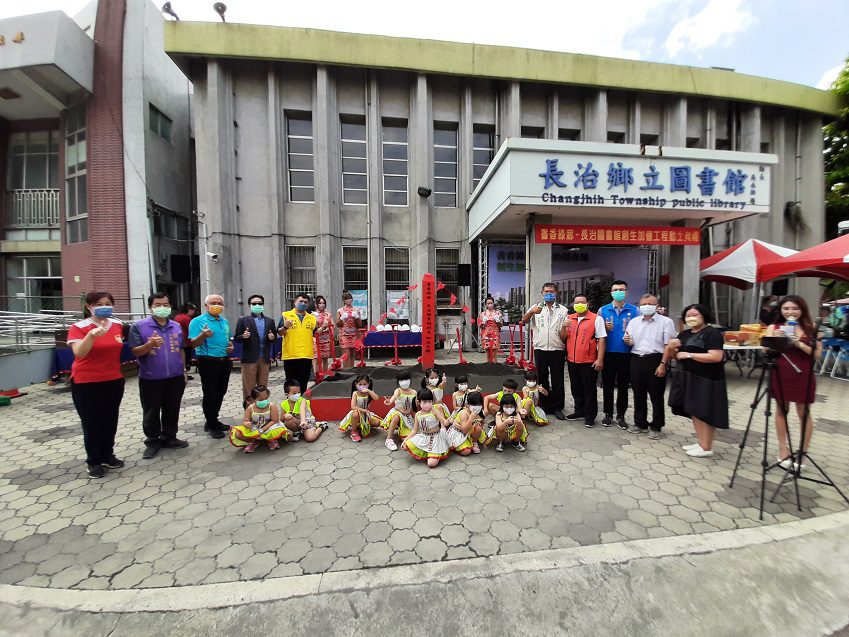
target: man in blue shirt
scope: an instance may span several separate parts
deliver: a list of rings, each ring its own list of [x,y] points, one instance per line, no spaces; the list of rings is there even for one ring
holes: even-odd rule
[[[602,421],[603,426],[609,427],[613,424],[614,401],[614,391],[616,391],[616,422],[619,429],[628,430],[628,425],[625,420],[625,414],[628,408],[629,372],[631,347],[624,340],[625,330],[629,321],[641,315],[639,309],[626,301],[628,285],[624,280],[616,280],[611,285],[612,302],[600,308],[598,313],[604,321],[607,334],[607,342],[602,373],[603,391],[603,407],[604,417]]]
[[[229,356],[233,349],[227,319],[223,317],[224,303],[223,295],[211,294],[206,297],[204,304],[205,312],[192,320],[189,326],[189,341],[191,346],[195,348],[198,371],[201,377],[203,398],[202,405],[205,418],[204,430],[213,438],[223,438],[228,427],[218,419],[221,406],[228,387],[232,365]]]

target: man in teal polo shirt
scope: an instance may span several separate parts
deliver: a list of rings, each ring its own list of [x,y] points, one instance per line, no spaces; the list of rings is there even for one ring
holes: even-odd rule
[[[600,308],[598,313],[604,321],[607,334],[604,367],[602,371],[604,426],[609,427],[613,423],[614,409],[614,390],[617,394],[615,404],[617,425],[620,429],[627,430],[628,426],[625,419],[625,414],[628,408],[629,372],[631,346],[624,342],[625,329],[629,321],[640,316],[640,311],[635,305],[626,302],[628,287],[624,280],[616,280],[611,285],[612,302]]]
[[[192,320],[189,326],[189,343],[195,350],[198,370],[201,380],[203,397],[202,406],[205,418],[204,430],[213,438],[223,438],[229,427],[219,420],[219,412],[228,388],[232,365],[229,356],[233,349],[227,319],[223,317],[224,303],[223,295],[211,294],[206,297],[204,304],[205,312]]]

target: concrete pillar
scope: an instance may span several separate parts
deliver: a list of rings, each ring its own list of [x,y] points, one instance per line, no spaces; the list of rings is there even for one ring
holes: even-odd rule
[[[554,88],[550,90],[548,105],[547,122],[546,139],[558,140],[559,136],[559,111],[560,107],[559,102],[559,92]]]
[[[804,220],[808,227],[807,231],[801,232],[799,238],[799,248],[804,249],[823,242],[825,238],[824,173],[824,160],[822,150],[821,133],[822,121],[817,115],[800,114],[798,124],[800,128],[800,161],[799,200]],[[795,286],[791,285],[791,289],[795,289],[796,293],[805,298],[815,317],[822,291],[818,285],[818,280],[814,278],[795,278]]]
[[[607,98],[607,92],[604,90],[597,90],[586,98],[584,114],[584,133],[582,137],[583,141],[599,142],[603,143],[607,141],[607,121],[608,117]]]
[[[506,89],[505,102],[501,118],[502,118],[500,136],[501,134],[500,144],[510,137],[517,138],[521,137],[521,97],[520,84],[517,82],[511,82]]]
[[[341,233],[340,210],[340,174],[338,140],[338,115],[336,101],[335,83],[331,74],[326,66],[321,65],[316,68],[315,100],[314,107],[314,140],[315,158],[320,157],[323,149],[327,165],[321,167],[315,166],[317,179],[315,184],[316,200],[319,205],[318,214],[314,230],[318,235],[316,255],[316,279],[317,289],[334,300],[338,300],[341,294],[341,288],[334,276],[335,268],[321,266],[339,258],[342,252],[339,237]],[[332,308],[334,303],[328,299],[328,305]]]
[[[547,214],[532,214],[528,216],[526,231],[527,240],[526,247],[526,307],[541,297],[540,291],[544,283],[551,280],[552,272],[552,244],[534,242],[535,224],[552,224],[552,216]]]
[[[669,266],[670,282],[664,293],[664,303],[668,309],[669,316],[677,321],[684,307],[699,300],[699,272],[700,246],[671,246],[669,253]],[[672,225],[686,227],[699,227],[699,220],[688,220],[673,223]]]
[[[272,261],[270,288],[271,294],[266,296],[266,305],[277,310],[288,309],[288,305],[283,298],[283,283],[282,274],[285,268],[285,218],[284,211],[285,193],[284,166],[285,145],[281,143],[284,138],[282,108],[280,104],[280,84],[278,75],[273,65],[269,64],[267,78],[268,92],[267,111],[269,136],[267,149],[269,182],[270,186],[269,201],[271,215],[270,224],[276,234],[270,241],[274,247],[270,256]]]
[[[626,142],[630,144],[639,144],[641,133],[641,105],[639,96],[635,95],[631,97],[628,114],[628,120],[626,138]]]
[[[663,131],[661,142],[662,146],[682,147],[686,147],[687,113],[687,101],[685,97],[670,98],[666,103],[664,108]]]
[[[366,227],[369,262],[368,261],[370,287],[369,292],[369,315],[371,324],[375,323],[377,319],[383,312],[381,305],[381,291],[385,289],[384,271],[384,262],[381,245],[383,208],[382,183],[382,124],[380,116],[380,108],[378,78],[376,72],[366,72],[366,98],[368,173],[368,207],[367,212],[369,223]],[[337,298],[341,298],[341,280],[336,284],[339,290]],[[418,197],[413,191],[412,197]]]
[[[432,103],[428,85],[428,77],[424,74],[418,74],[412,89],[410,132],[410,161],[408,165],[412,167],[411,202],[410,209],[414,217],[410,257],[411,261],[411,284],[419,283],[426,272],[434,273],[434,253],[430,230],[433,195],[427,198],[419,196],[415,191],[421,186],[432,188],[432,164],[433,150]],[[409,294],[411,322],[420,323],[418,290]]]

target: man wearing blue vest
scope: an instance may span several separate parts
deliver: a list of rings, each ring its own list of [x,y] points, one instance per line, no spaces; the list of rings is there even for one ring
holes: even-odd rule
[[[218,420],[220,409],[228,387],[232,364],[228,356],[234,348],[230,336],[228,320],[223,316],[224,306],[223,295],[211,294],[206,297],[204,304],[206,311],[192,320],[189,326],[190,345],[195,348],[198,371],[201,377],[203,398],[202,405],[205,418],[204,430],[213,438],[223,438],[229,427]]]
[[[628,286],[624,280],[616,280],[611,285],[612,302],[600,308],[599,313],[604,322],[607,334],[604,367],[602,372],[603,394],[603,416],[602,425],[608,427],[612,425],[614,413],[614,392],[617,392],[615,405],[617,426],[625,431],[629,428],[625,420],[625,414],[628,408],[629,372],[631,347],[624,340],[626,326],[630,320],[641,315],[637,307],[626,302]]]
[[[139,394],[143,412],[143,430],[145,435],[143,459],[154,458],[162,448],[185,448],[189,443],[177,438],[179,410],[187,379],[185,364],[182,328],[179,323],[170,319],[172,309],[169,296],[164,293],[154,293],[148,299],[148,306],[152,315],[133,324],[130,329],[128,343],[137,359],[139,368]]]

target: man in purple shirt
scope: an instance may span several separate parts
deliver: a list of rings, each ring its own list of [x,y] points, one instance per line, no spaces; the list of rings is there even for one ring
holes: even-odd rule
[[[183,448],[188,446],[188,442],[177,438],[179,410],[187,379],[186,377],[182,327],[170,318],[172,310],[169,296],[163,293],[154,293],[147,300],[152,315],[133,324],[130,330],[128,343],[138,360],[139,372],[139,393],[143,411],[143,428],[145,435],[144,459],[150,459],[156,456],[161,448]]]

